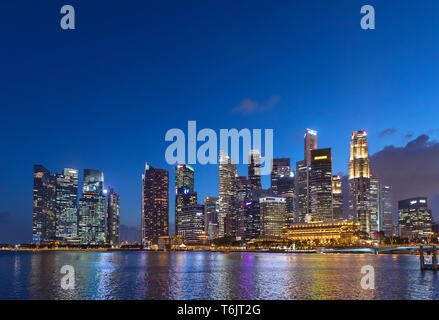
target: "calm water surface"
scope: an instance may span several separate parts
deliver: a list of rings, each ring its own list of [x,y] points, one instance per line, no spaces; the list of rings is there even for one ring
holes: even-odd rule
[[[0,252],[0,299],[439,299],[439,275],[432,271],[419,271],[419,257],[409,255],[325,254],[234,253],[226,254],[202,252],[19,252]],[[372,265],[375,270],[376,285],[374,290],[363,290],[359,284],[362,276],[360,272],[362,265]],[[74,290],[63,290],[60,285],[62,275],[60,271],[63,265],[72,265],[75,269],[76,285]]]

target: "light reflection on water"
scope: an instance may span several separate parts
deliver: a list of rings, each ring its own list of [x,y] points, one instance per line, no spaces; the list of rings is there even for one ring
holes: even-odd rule
[[[225,254],[205,252],[17,252],[0,252],[0,299],[439,299],[439,277],[434,271],[419,271],[419,260],[418,256],[396,255],[341,254],[337,255],[304,254],[244,253]],[[63,265],[72,265],[75,269],[76,285],[74,290],[63,290],[60,285],[62,275],[60,271]],[[360,272],[362,265],[372,265],[375,270],[375,290],[363,290],[359,284],[362,276]]]

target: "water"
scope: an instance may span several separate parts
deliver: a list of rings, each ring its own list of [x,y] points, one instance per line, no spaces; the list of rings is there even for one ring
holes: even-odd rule
[[[407,255],[336,254],[285,254],[263,253],[234,253],[226,254],[206,252],[17,252],[0,252],[0,299],[439,299],[439,276],[433,271],[420,272],[419,257]],[[60,284],[62,275],[60,271],[63,265],[72,265],[75,269],[76,282],[74,290],[63,290]],[[360,271],[363,265],[372,265],[375,270],[375,290],[365,290],[361,288],[360,282],[363,275]]]

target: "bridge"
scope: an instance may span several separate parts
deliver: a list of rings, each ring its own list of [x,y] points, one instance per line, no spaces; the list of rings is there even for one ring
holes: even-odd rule
[[[420,250],[420,246],[418,245],[416,246],[374,246],[370,247],[350,248],[322,248],[317,252],[324,253],[370,253],[375,254],[386,253],[390,253],[393,251],[407,251],[411,253],[415,252]],[[432,250],[434,246],[422,246],[424,250]]]

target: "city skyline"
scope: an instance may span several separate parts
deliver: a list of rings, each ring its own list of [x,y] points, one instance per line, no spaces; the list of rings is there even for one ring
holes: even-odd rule
[[[331,148],[333,157],[333,174],[347,175],[348,147],[351,132],[361,129],[367,129],[372,172],[393,187],[396,200],[426,195],[436,219],[439,213],[439,171],[436,164],[439,154],[437,118],[438,84],[437,80],[439,47],[426,30],[437,30],[439,23],[435,15],[438,3],[426,3],[427,8],[394,3],[375,3],[377,14],[377,29],[369,32],[359,28],[361,2],[352,0],[335,7],[328,3],[272,3],[261,1],[249,12],[245,4],[202,3],[194,9],[183,3],[171,5],[138,3],[124,7],[108,4],[102,9],[96,3],[78,4],[78,29],[69,33],[59,29],[58,7],[45,2],[26,11],[12,3],[4,3],[5,16],[0,22],[8,32],[4,39],[5,50],[0,54],[4,62],[2,88],[3,115],[0,121],[1,146],[5,156],[0,159],[0,233],[4,242],[31,242],[32,183],[30,177],[33,164],[40,163],[54,172],[62,172],[63,168],[95,168],[105,172],[107,184],[115,187],[121,198],[121,225],[132,227],[139,225],[141,208],[141,175],[145,161],[169,171],[169,181],[174,181],[174,169],[165,162],[165,132],[171,128],[185,128],[188,120],[196,120],[200,127],[213,128],[217,133],[220,128],[274,128],[275,158],[290,157],[292,169],[303,156],[303,129],[313,127],[319,134],[319,148]],[[195,186],[199,199],[218,194],[217,167],[194,165],[197,175]],[[169,209],[172,225],[174,202],[171,196]],[[247,168],[238,165],[238,174],[246,175]],[[269,176],[263,176],[262,183],[265,189],[269,184]],[[96,14],[108,17],[96,25]],[[39,28],[23,27],[33,24]]]

